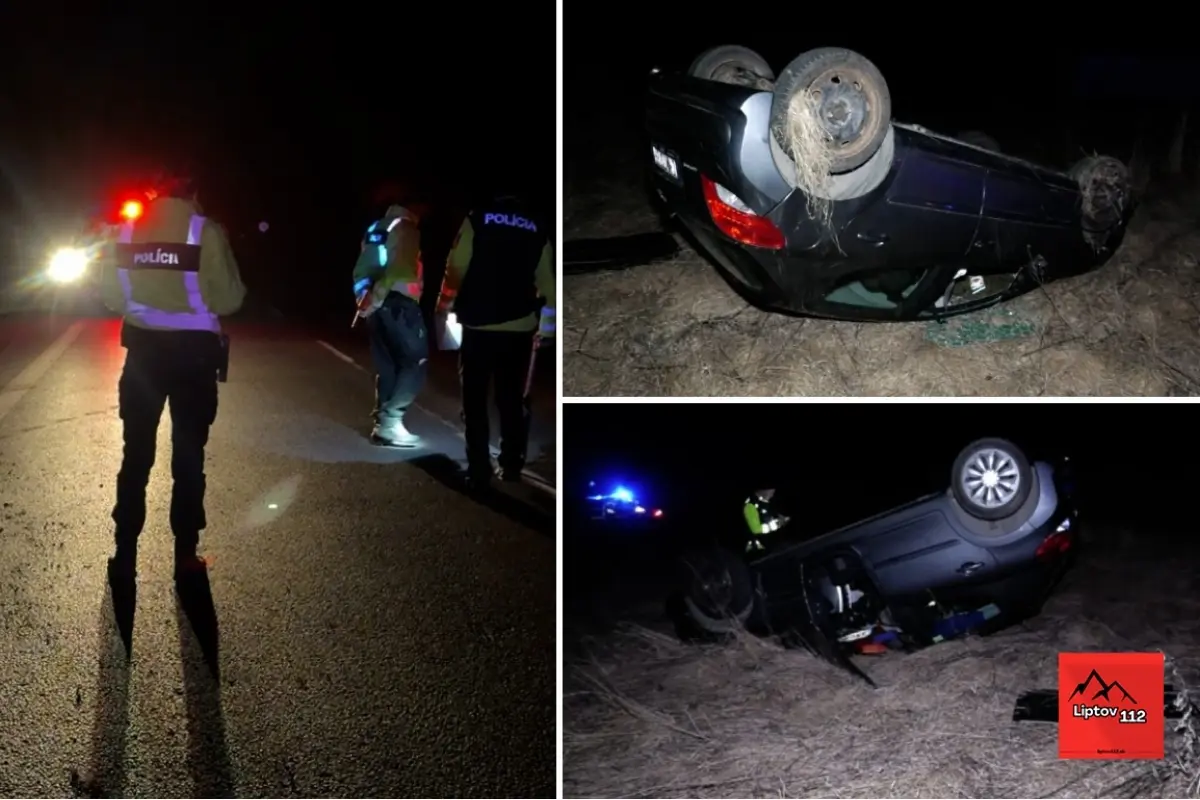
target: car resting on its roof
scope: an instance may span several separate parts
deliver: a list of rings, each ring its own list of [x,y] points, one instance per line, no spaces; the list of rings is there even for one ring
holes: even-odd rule
[[[723,45],[699,56],[686,74],[651,73],[646,114],[656,192],[692,239],[737,291],[760,307],[791,313],[842,319],[890,321],[943,318],[980,309],[1054,280],[1105,264],[1122,240],[1133,206],[1127,168],[1115,158],[1091,155],[1064,172],[1000,153],[995,140],[977,131],[950,137],[891,119],[891,95],[881,72],[862,55],[842,48],[819,48],[799,55],[777,76],[759,55],[744,47]]]
[[[747,502],[747,525],[734,540],[697,548],[680,558],[675,588],[667,608],[683,638],[718,639],[744,629],[760,635],[779,635],[865,677],[848,657],[855,652],[919,648],[970,632],[1000,627],[1037,614],[1073,556],[1075,510],[1062,461],[1029,460],[1021,449],[1005,439],[988,438],[967,445],[952,463],[947,487],[853,524],[816,537],[796,538],[803,523],[772,508],[774,492],[756,492]]]

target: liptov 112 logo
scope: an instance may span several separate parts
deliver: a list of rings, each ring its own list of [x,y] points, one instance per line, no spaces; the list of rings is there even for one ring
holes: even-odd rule
[[[1164,757],[1164,657],[1162,653],[1059,653],[1059,758],[1094,759],[1160,759]]]

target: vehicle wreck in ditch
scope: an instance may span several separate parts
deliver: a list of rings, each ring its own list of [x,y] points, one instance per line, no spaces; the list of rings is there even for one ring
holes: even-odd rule
[[[682,555],[667,609],[683,639],[717,640],[743,631],[778,636],[870,680],[849,658],[857,652],[918,649],[971,632],[1001,627],[1036,614],[1073,560],[1076,549],[1077,514],[1072,464],[1067,458],[1030,460],[1022,449],[1004,438],[979,439],[961,449],[940,489],[836,530],[813,537],[781,510],[774,491],[760,492],[748,502],[747,527]]]
[[[683,75],[653,70],[647,93],[646,120],[655,191],[692,240],[737,291],[760,308],[809,316],[868,321],[939,319],[982,309],[1057,279],[1085,272],[1106,263],[1121,243],[1134,206],[1127,167],[1114,157],[1091,156],[1062,171],[1001,153],[993,140],[976,132],[953,137],[893,120],[889,88],[878,68],[862,55],[842,48],[820,48],[800,54],[777,75],[755,51],[731,44],[703,52]]]

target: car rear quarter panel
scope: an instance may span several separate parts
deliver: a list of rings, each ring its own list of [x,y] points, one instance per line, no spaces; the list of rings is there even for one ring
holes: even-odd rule
[[[758,214],[766,216],[791,191],[773,164],[767,138],[771,94],[683,76],[658,75],[652,78],[647,97],[646,122],[649,141],[675,157],[681,172],[700,172],[729,189]],[[702,195],[688,190],[688,202],[703,204]]]

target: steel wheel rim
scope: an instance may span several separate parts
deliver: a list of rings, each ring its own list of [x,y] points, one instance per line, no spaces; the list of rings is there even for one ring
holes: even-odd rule
[[[725,611],[732,601],[733,587],[732,577],[727,569],[713,569],[711,567],[696,574],[693,583],[693,595],[698,604],[710,611],[721,613]]]
[[[1021,487],[1022,478],[1015,459],[1010,453],[998,448],[984,448],[973,454],[964,467],[960,483],[967,497],[973,504],[986,509],[1000,508],[1011,502],[1016,496]]]

